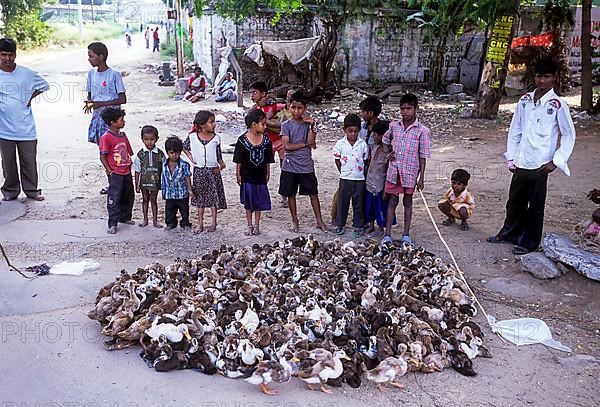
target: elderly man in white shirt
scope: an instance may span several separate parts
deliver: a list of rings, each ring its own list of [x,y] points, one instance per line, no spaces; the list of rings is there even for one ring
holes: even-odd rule
[[[554,92],[553,88],[556,81],[557,65],[552,60],[542,59],[535,64],[535,77],[536,89],[522,96],[519,101],[510,126],[505,156],[509,170],[513,173],[506,208],[506,216],[503,227],[495,236],[489,237],[487,241],[493,243],[514,243],[513,254],[521,255],[536,250],[539,246],[542,236],[548,174],[558,168],[569,177],[570,173],[567,163],[575,144],[575,130],[567,103]]]

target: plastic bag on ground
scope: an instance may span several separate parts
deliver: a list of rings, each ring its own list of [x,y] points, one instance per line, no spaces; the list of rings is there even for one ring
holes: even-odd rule
[[[551,348],[566,352],[571,352],[570,348],[563,345],[559,342],[553,339],[549,328],[543,320],[532,318],[524,318],[509,320],[497,321],[493,316],[489,316],[489,323],[494,333],[497,333],[505,339],[519,346],[533,344],[541,343]]]
[[[90,259],[86,259],[78,262],[64,262],[57,264],[50,268],[49,274],[62,275],[82,275],[84,271],[88,271],[96,269],[99,267],[99,263]]]

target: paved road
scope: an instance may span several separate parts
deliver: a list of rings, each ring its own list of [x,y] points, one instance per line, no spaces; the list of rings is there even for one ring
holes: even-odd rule
[[[46,262],[51,265],[63,260],[80,260],[81,256],[98,257],[98,253],[85,249],[86,244],[99,241],[106,242],[99,269],[80,276],[47,276],[29,282],[0,264],[0,351],[2,355],[0,382],[0,403],[1,407],[54,406],[201,406],[205,407],[252,406],[343,406],[364,405],[357,396],[361,393],[346,394],[346,389],[331,396],[309,391],[297,380],[278,387],[282,395],[268,398],[247,382],[229,380],[219,376],[208,376],[192,371],[182,371],[160,374],[146,367],[134,347],[131,351],[109,352],[104,350],[98,324],[88,319],[85,314],[90,307],[99,288],[114,278],[116,271],[125,268],[132,270],[158,259],[145,257],[142,249],[138,257],[120,256],[119,242],[153,239],[136,226],[126,227],[109,241],[104,231],[104,219],[70,219],[67,215],[48,220],[31,219],[31,211],[41,208],[68,208],[67,196],[97,194],[96,186],[82,194],[82,180],[66,176],[74,164],[81,165],[87,163],[93,168],[99,168],[97,148],[86,140],[89,117],[82,113],[83,89],[88,66],[86,48],[80,47],[67,50],[18,54],[17,63],[30,66],[45,75],[52,84],[52,89],[33,105],[39,136],[38,159],[41,170],[41,186],[48,199],[42,203],[15,201],[0,204],[0,241],[10,248],[9,256],[19,267]],[[157,106],[162,110],[173,109],[173,114],[187,105],[169,105],[164,93],[154,98],[148,96],[162,91],[153,86],[145,90],[143,99],[128,94],[128,131],[133,138],[142,119],[154,116]],[[110,66],[120,69],[130,69],[146,59],[158,61],[158,57],[145,49],[142,38],[138,33],[131,48],[126,47],[121,39],[108,41]],[[48,254],[47,247],[61,245],[65,249],[55,256]],[[17,219],[26,212],[30,213],[27,219]],[[132,77],[126,78],[125,82],[137,83]],[[166,100],[158,106],[156,100]]]

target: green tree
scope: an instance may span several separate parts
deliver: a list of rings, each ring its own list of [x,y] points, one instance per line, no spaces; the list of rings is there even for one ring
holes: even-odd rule
[[[44,22],[39,20],[42,10],[43,0],[0,0],[0,4],[2,12],[1,17],[4,27],[2,30],[2,35],[14,39],[20,48],[26,48],[46,45],[50,38],[51,28]]]

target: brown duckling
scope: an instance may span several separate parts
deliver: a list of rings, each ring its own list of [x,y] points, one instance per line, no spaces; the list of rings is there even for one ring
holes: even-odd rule
[[[153,304],[150,308],[147,315],[142,317],[137,320],[126,329],[122,331],[117,333],[117,336],[122,339],[130,341],[139,341],[142,336],[144,335],[145,331],[151,327],[153,320],[162,314],[162,310],[158,305]]]
[[[337,350],[332,356],[330,360],[319,361],[309,369],[298,372],[298,377],[308,384],[309,389],[313,389],[312,385],[319,384],[321,391],[329,394],[333,392],[325,388],[324,384],[328,379],[339,377],[343,371],[343,366],[341,359],[351,360],[343,350]]]
[[[367,371],[367,379],[376,383],[380,391],[388,391],[384,383],[388,383],[393,386],[399,388],[404,388],[404,385],[397,382],[396,380],[407,372],[408,368],[408,364],[403,358],[391,356],[382,361],[377,367],[371,370]]]
[[[269,388],[268,384],[272,382],[279,383],[284,383],[290,380],[292,372],[292,366],[289,361],[298,361],[298,359],[292,357],[288,362],[289,355],[286,355],[278,361],[272,360],[267,360],[259,362],[256,369],[252,375],[244,380],[252,384],[257,385],[264,394],[271,395],[279,394],[277,390]]]

